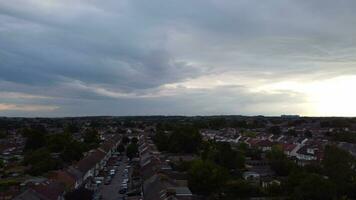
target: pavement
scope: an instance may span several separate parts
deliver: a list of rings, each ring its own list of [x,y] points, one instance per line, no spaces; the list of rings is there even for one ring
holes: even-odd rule
[[[122,196],[123,197],[126,195],[119,194],[120,186],[124,178],[123,177],[124,170],[126,166],[127,164],[128,166],[127,158],[125,157],[124,156],[121,162],[119,167],[116,171],[116,173],[112,180],[110,184],[108,185],[103,184],[100,189],[100,191],[103,200],[120,200]],[[108,169],[110,170],[111,168],[109,167]]]

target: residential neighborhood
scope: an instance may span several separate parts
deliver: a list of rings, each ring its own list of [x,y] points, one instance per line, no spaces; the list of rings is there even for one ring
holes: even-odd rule
[[[1,127],[2,135],[1,143],[0,200],[55,200],[74,199],[115,200],[119,199],[136,200],[164,200],[168,199],[185,200],[224,199],[253,197],[260,198],[286,198],[282,191],[293,174],[297,172],[322,174],[325,160],[330,158],[330,149],[335,148],[343,154],[350,155],[350,159],[355,160],[356,120],[349,118],[305,118],[295,117],[291,118],[279,117],[227,117],[173,117],[119,118],[111,117],[56,119],[2,119]]]

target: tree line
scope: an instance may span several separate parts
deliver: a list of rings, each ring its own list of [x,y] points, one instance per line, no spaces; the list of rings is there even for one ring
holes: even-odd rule
[[[72,133],[66,131],[62,133],[56,134],[48,134],[44,128],[27,128],[23,130],[23,136],[26,137],[26,141],[24,149],[24,157],[23,164],[28,167],[27,172],[32,175],[40,175],[49,171],[52,170],[64,167],[64,166],[69,165],[74,161],[78,161],[83,157],[83,153],[91,149],[99,147],[100,139],[98,133],[95,129],[88,129],[83,135],[83,140],[79,141],[74,139]]]

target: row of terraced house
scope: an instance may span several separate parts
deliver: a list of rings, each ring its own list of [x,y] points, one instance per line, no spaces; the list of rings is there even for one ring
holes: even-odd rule
[[[173,170],[170,166],[169,161],[165,155],[158,151],[150,136],[144,133],[139,136],[139,153],[140,159],[139,161],[140,171],[143,181],[142,187],[143,199],[146,200],[193,200],[194,198],[188,186],[187,177],[185,173],[178,172]]]
[[[66,192],[75,190],[81,187],[84,187],[91,190],[95,190],[96,185],[95,184],[94,179],[105,166],[110,157],[115,153],[118,146],[121,140],[121,135],[114,135],[101,144],[99,148],[89,151],[85,157],[76,163],[69,167],[65,169],[50,172],[48,177],[42,181],[35,184],[31,184],[24,192],[17,196],[14,200],[63,200]]]

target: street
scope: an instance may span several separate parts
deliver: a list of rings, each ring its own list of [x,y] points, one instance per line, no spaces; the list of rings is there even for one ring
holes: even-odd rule
[[[116,174],[114,175],[112,180],[110,184],[108,185],[103,184],[101,187],[101,192],[103,200],[118,200],[125,196],[125,194],[119,194],[120,186],[124,178],[123,179],[124,170],[127,164],[127,158],[125,157],[124,156],[121,163],[120,161],[120,165],[119,167],[116,171]]]

